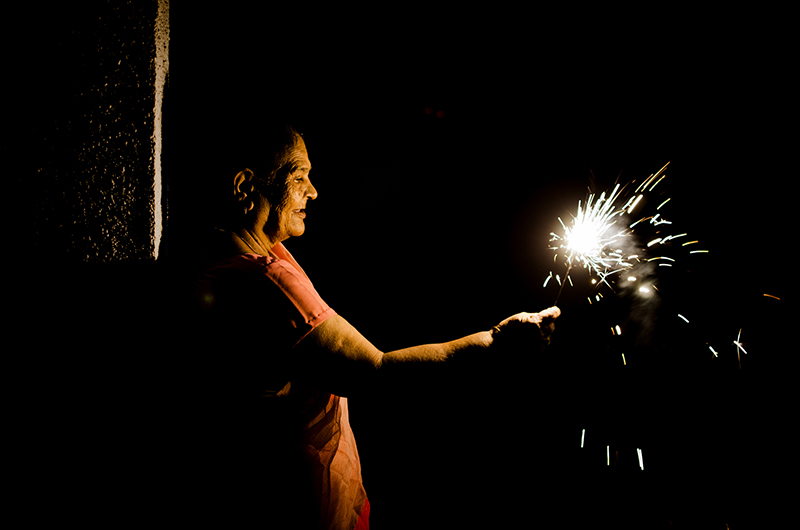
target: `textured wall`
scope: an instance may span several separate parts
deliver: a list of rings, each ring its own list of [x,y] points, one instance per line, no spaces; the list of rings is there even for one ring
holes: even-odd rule
[[[74,261],[99,262],[157,258],[162,228],[161,165],[161,103],[168,65],[168,0],[140,0],[124,2],[96,2],[68,8],[60,7],[18,18],[28,54],[22,64],[25,82],[20,119],[29,136],[25,136],[25,155],[16,174],[24,188],[35,182],[36,192],[21,210],[22,229],[29,231],[28,244]]]

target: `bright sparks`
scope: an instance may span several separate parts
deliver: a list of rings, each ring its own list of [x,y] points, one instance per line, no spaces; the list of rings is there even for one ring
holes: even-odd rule
[[[570,223],[558,218],[563,231],[550,233],[550,249],[554,251],[553,262],[563,261],[566,268],[563,278],[551,271],[544,280],[543,287],[556,282],[559,287],[556,303],[567,281],[573,286],[571,271],[580,267],[587,269],[593,289],[587,298],[590,305],[600,301],[603,295],[599,292],[603,284],[616,294],[615,285],[619,280],[623,293],[634,291],[641,297],[655,297],[659,291],[648,276],[680,268],[679,261],[685,256],[710,253],[708,250],[693,250],[699,242],[688,237],[686,232],[672,231],[673,221],[666,218],[672,202],[660,192],[652,193],[665,177],[668,162],[659,171],[640,182],[619,183],[598,195],[591,193],[583,201],[578,201],[576,213],[572,214]],[[640,281],[646,285],[634,285]]]
[[[550,247],[554,250],[564,249],[569,269],[579,263],[583,268],[592,269],[603,282],[608,275],[630,268],[632,264],[625,259],[619,246],[623,238],[630,235],[630,230],[616,227],[617,218],[629,212],[638,204],[638,199],[622,208],[617,208],[614,203],[619,197],[621,191],[619,183],[608,197],[604,191],[595,202],[594,194],[590,195],[585,206],[579,201],[577,213],[569,226],[559,217],[558,219],[564,230],[563,236],[551,232],[551,242],[558,242],[558,247]]]
[[[737,349],[737,357],[739,365],[739,369],[741,370],[742,369],[741,362],[741,356],[740,351],[744,352],[746,355],[747,353],[742,346],[741,341],[740,343],[741,337],[741,332],[742,330],[740,329],[736,340],[733,341],[733,344],[736,345]]]
[[[737,337],[737,340],[733,341],[733,344],[737,346],[737,353],[739,349],[740,350],[746,354],[747,354],[746,350],[745,350],[740,341],[741,337],[741,328]]]

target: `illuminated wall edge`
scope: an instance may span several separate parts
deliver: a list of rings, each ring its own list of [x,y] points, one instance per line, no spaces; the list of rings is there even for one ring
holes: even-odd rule
[[[156,47],[155,62],[155,92],[153,141],[154,149],[154,183],[153,228],[151,241],[152,255],[153,259],[158,259],[158,255],[163,227],[163,218],[161,168],[162,136],[162,108],[164,87],[169,66],[169,0],[158,0],[158,13],[155,26],[155,43]]]

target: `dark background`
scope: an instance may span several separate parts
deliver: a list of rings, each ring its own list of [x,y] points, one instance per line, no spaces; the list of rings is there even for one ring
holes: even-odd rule
[[[542,285],[553,264],[549,235],[588,192],[610,189],[616,181],[640,181],[666,164],[669,217],[711,252],[688,257],[661,279],[659,306],[638,307],[627,297],[606,296],[603,305],[588,306],[584,284],[565,289],[558,302],[563,311],[551,348],[542,354],[455,367],[401,389],[351,401],[352,425],[358,439],[374,528],[436,528],[522,526],[560,519],[559,527],[607,523],[634,528],[758,528],[785,499],[772,484],[781,465],[775,438],[788,423],[783,406],[787,390],[776,376],[787,366],[785,293],[792,251],[783,246],[791,200],[784,45],[761,17],[735,14],[577,14],[455,11],[445,9],[313,12],[307,9],[245,8],[230,3],[210,12],[174,5],[170,15],[170,71],[164,99],[163,152],[166,224],[159,262],[75,264],[35,239],[29,243],[47,256],[47,276],[23,275],[23,343],[84,354],[25,360],[26,387],[18,401],[35,404],[47,426],[36,447],[55,461],[48,438],[98,432],[98,417],[113,428],[78,454],[130,455],[130,439],[157,453],[158,435],[147,428],[157,390],[170,377],[163,356],[181,346],[182,313],[166,309],[175,272],[192,252],[193,236],[202,220],[196,188],[204,182],[205,153],[216,117],[253,108],[276,109],[291,116],[306,138],[319,198],[308,207],[306,235],[287,244],[326,301],[382,350],[452,339],[487,328],[517,311],[538,311],[552,304],[559,287]],[[732,343],[740,329],[748,354],[739,361]],[[645,470],[639,470],[635,449],[643,449]],[[38,34],[36,50],[46,49],[47,35]],[[114,477],[93,465],[92,478]],[[610,326],[624,325],[623,337],[613,337]],[[32,121],[46,119],[46,112],[31,110]],[[136,477],[135,464],[121,465]]]
[[[171,218],[177,226],[182,188],[193,184],[182,168],[198,155],[184,141],[181,122],[221,111],[245,112],[267,105],[289,112],[305,135],[319,198],[309,206],[304,237],[286,244],[307,271],[325,300],[382,350],[451,339],[486,328],[515,312],[540,310],[552,304],[558,285],[541,286],[553,266],[548,238],[591,187],[598,193],[616,182],[640,181],[670,162],[663,185],[671,200],[667,216],[711,252],[688,257],[663,280],[659,305],[638,322],[630,299],[608,297],[606,306],[588,306],[580,289],[566,290],[559,301],[563,311],[551,349],[544,354],[465,367],[367,399],[350,400],[375,528],[436,528],[521,526],[560,519],[556,527],[603,524],[634,528],[755,528],[771,517],[778,499],[766,484],[775,469],[765,454],[784,417],[777,410],[782,390],[772,378],[786,360],[778,335],[784,303],[762,295],[781,296],[785,283],[776,267],[784,227],[776,194],[786,185],[785,92],[782,58],[762,42],[727,34],[704,22],[659,30],[643,24],[571,23],[544,31],[555,17],[426,11],[377,14],[370,22],[354,23],[360,13],[335,13],[312,20],[304,13],[229,11],[222,33],[196,15],[174,10],[170,80],[165,107],[165,156],[171,157]],[[608,329],[620,321],[632,332],[641,324],[640,341],[613,336]],[[732,343],[740,329],[749,346],[740,366]],[[635,448],[643,449],[645,470],[639,470]]]

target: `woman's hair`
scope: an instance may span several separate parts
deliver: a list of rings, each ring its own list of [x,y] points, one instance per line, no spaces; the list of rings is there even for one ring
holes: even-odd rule
[[[234,175],[246,168],[251,170],[257,183],[267,187],[271,186],[274,182],[276,177],[286,165],[289,160],[292,150],[302,136],[298,131],[288,124],[260,124],[254,127],[244,128],[227,137],[226,153],[220,153],[222,157],[220,170],[224,173],[222,177],[232,182]]]

